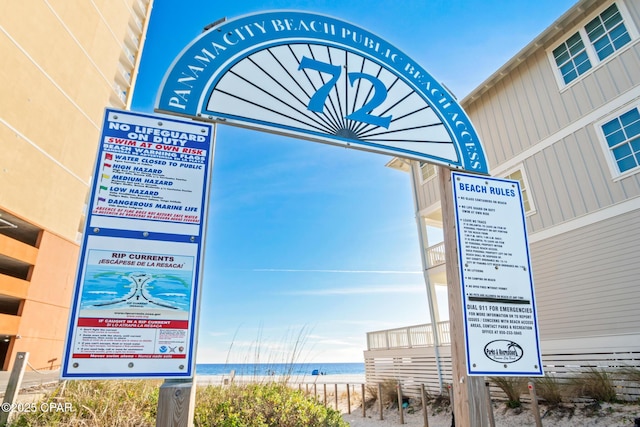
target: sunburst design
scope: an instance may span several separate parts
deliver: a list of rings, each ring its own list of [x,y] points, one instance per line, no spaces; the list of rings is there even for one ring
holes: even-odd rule
[[[206,106],[207,114],[218,115],[260,125],[279,128],[285,131],[301,132],[318,138],[338,141],[342,143],[351,141],[368,147],[394,147],[406,153],[428,153],[443,163],[459,161],[454,144],[446,127],[430,105],[418,93],[393,71],[369,58],[332,46],[305,43],[293,44],[289,43],[267,47],[242,57],[217,78]]]

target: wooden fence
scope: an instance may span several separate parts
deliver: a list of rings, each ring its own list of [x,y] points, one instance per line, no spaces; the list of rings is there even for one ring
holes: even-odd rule
[[[433,346],[431,325],[418,325],[405,328],[372,332],[368,334],[369,349],[365,352],[366,383],[378,383],[391,380],[400,382],[406,395],[413,397],[420,397],[420,385],[424,384],[430,394],[441,394],[446,392],[446,384],[451,383],[451,353],[449,345]],[[562,384],[567,384],[577,377],[589,372],[604,373],[612,380],[618,399],[632,401],[640,400],[640,383],[630,380],[625,371],[629,369],[640,370],[640,334],[631,336],[591,337],[541,341],[543,367],[546,375],[554,377]],[[501,390],[494,386],[491,391],[494,398],[505,397]]]

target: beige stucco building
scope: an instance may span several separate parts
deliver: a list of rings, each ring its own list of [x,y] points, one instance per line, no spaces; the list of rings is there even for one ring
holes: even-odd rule
[[[84,211],[105,107],[128,108],[153,0],[100,0],[73,2],[61,0],[0,1],[0,51],[4,64],[0,69],[3,91],[0,101],[0,247],[0,368],[6,370],[12,365],[16,352],[29,351],[29,362],[34,369],[60,366],[67,325],[71,292],[73,287]]]

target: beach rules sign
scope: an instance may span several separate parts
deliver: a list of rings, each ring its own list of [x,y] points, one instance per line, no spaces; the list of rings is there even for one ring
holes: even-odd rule
[[[542,376],[543,372],[537,320],[534,290],[521,189],[518,181],[453,172],[452,177],[463,310],[467,369],[468,375],[505,376]]]
[[[214,127],[209,124],[119,110],[106,109],[95,166],[70,316],[61,376],[66,379],[131,378],[192,378],[195,371],[195,351],[203,244],[214,143]]]

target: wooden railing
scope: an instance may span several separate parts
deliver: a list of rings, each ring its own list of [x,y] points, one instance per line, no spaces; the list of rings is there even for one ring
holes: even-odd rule
[[[435,342],[433,334],[433,329],[431,324],[418,325],[400,328],[370,332],[367,333],[367,344],[368,350],[390,349],[403,348],[429,347],[434,346]],[[449,322],[445,321],[437,323],[437,331],[440,345],[450,345]]]

